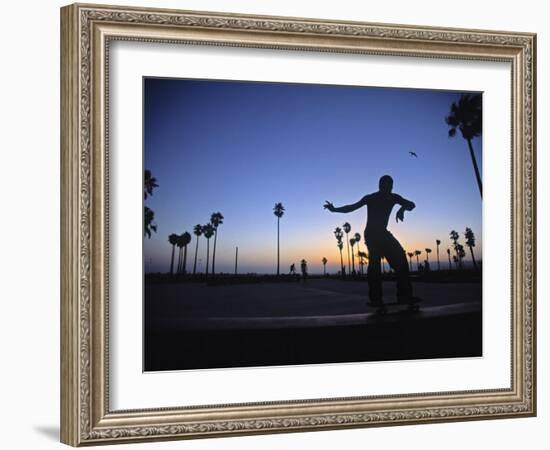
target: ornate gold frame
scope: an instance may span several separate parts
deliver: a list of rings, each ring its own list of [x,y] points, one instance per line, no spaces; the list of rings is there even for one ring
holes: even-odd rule
[[[333,21],[75,4],[61,9],[61,296],[61,441],[74,446],[154,440],[284,432],[511,417],[532,416],[536,414],[535,301],[536,222],[535,199],[535,63],[536,38],[535,34]],[[108,391],[108,331],[106,209],[108,113],[106,109],[106,68],[110,41],[117,39],[317,51],[507,61],[512,65],[512,359],[512,383],[509,389],[316,400],[132,411],[110,411]]]

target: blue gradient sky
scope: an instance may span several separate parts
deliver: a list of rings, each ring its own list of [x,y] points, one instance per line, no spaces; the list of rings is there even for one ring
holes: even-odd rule
[[[394,192],[416,203],[417,209],[405,215],[405,222],[395,223],[395,208],[388,227],[408,251],[430,247],[435,261],[436,238],[441,240],[441,260],[445,261],[451,228],[460,232],[462,243],[465,226],[472,227],[477,239],[476,256],[481,259],[481,202],[465,140],[460,135],[450,140],[444,119],[452,102],[459,98],[461,93],[442,91],[317,85],[145,78],[144,83],[144,164],[157,179],[159,186],[145,203],[154,210],[158,231],[144,242],[145,271],[168,271],[171,249],[167,239],[170,233],[192,232],[193,225],[207,223],[212,212],[221,211],[225,219],[219,230],[216,265],[217,271],[233,272],[235,247],[239,246],[239,272],[273,273],[276,268],[276,217],[271,213],[275,202],[282,202],[287,210],[281,221],[281,271],[286,272],[291,263],[306,259],[313,274],[322,270],[321,257],[328,257],[327,271],[335,273],[340,265],[333,229],[347,221],[352,225],[352,232],[364,232],[366,208],[347,215],[326,212],[322,206],[326,199],[338,206],[356,201],[366,194],[377,190],[379,176],[389,173],[394,179]],[[199,259],[204,270],[206,245],[201,237]],[[474,146],[481,170],[481,139],[475,139]],[[188,269],[194,256],[195,240],[195,235],[188,253]],[[417,152],[418,159],[409,155],[409,151]]]

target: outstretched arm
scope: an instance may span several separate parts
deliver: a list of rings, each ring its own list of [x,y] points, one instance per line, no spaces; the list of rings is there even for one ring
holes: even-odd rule
[[[325,203],[324,208],[331,212],[348,213],[354,211],[367,204],[368,196],[362,197],[362,199],[355,203],[339,207],[335,207],[331,202],[327,201]]]
[[[395,195],[395,200],[397,204],[401,205],[401,208],[397,211],[396,216],[396,222],[403,221],[404,219],[404,212],[407,211],[411,211],[415,208],[415,204],[411,201],[404,198],[396,194]]]

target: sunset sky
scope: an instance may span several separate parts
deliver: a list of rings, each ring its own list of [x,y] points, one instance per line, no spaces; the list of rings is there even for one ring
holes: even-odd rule
[[[416,203],[416,210],[406,213],[404,222],[396,223],[394,209],[388,227],[407,251],[431,249],[432,268],[436,267],[436,239],[441,239],[441,266],[447,267],[446,249],[450,247],[449,232],[456,229],[464,245],[464,228],[470,226],[477,237],[476,258],[481,260],[481,234],[482,206],[466,142],[462,137],[448,138],[448,127],[444,120],[452,102],[457,100],[461,93],[444,91],[294,84],[144,78],[144,168],[151,170],[159,185],[145,202],[154,212],[158,231],[144,240],[144,262],[146,272],[165,272],[169,270],[171,248],[167,235],[193,231],[194,224],[206,224],[213,212],[220,211],[226,219],[219,229],[216,262],[217,272],[233,272],[235,247],[239,246],[239,272],[275,273],[276,269],[276,218],[273,214],[273,204],[281,201],[287,210],[281,221],[281,272],[288,272],[289,265],[306,258],[311,273],[322,272],[321,258],[328,258],[327,271],[333,273],[339,271],[340,259],[333,230],[347,221],[355,232],[363,233],[366,220],[366,207],[349,214],[330,213],[323,209],[324,200],[330,200],[337,206],[357,201],[366,194],[377,190],[379,177],[387,173],[394,178],[394,192]],[[199,268],[203,270],[206,263],[206,241],[200,237]],[[188,270],[193,266],[195,235],[188,249]],[[473,143],[481,171],[481,139],[475,139]],[[418,158],[411,156],[408,151],[416,151]]]

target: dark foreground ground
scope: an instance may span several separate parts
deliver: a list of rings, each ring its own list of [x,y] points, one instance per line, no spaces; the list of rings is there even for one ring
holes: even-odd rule
[[[200,283],[146,283],[145,294],[144,367],[145,371],[302,364],[482,356],[481,283],[414,283],[415,294],[424,299],[419,313],[378,316],[365,306],[367,284],[363,281],[343,281],[336,279],[311,279],[306,282],[244,284],[210,286]],[[393,283],[384,282],[384,291],[388,302],[396,292]]]

